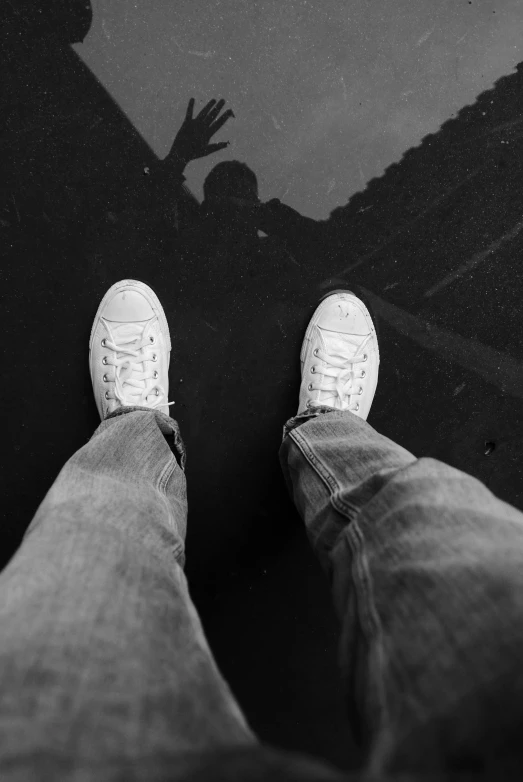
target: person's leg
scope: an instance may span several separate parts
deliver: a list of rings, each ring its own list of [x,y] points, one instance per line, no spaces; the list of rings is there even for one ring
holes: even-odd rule
[[[520,734],[523,717],[523,514],[491,493],[479,480],[432,458],[418,458],[378,432],[351,411],[318,406],[286,422],[279,458],[290,494],[304,522],[308,538],[328,577],[341,627],[339,655],[349,717],[368,753],[365,770],[372,774],[405,771],[424,773],[442,770],[491,772],[496,780],[506,773],[523,774],[523,747]]]
[[[340,776],[323,762],[263,746],[249,727],[235,699],[215,663],[189,592],[183,568],[187,510],[184,445],[176,422],[162,412],[145,407],[122,407],[105,419],[88,442],[68,460],[39,507],[16,554],[0,574],[0,778],[5,782],[53,779],[103,782],[122,779],[140,781],[211,780],[220,772],[225,779],[269,779],[285,770],[288,779],[338,780]]]
[[[54,752],[64,762],[67,757],[82,766],[96,759],[127,761],[169,748],[174,752],[256,742],[225,682],[218,673],[189,594],[183,569],[187,508],[185,476],[156,421],[171,422],[179,458],[186,459],[176,423],[160,412],[124,409],[102,422],[89,442],[69,459],[38,509],[17,552],[0,575],[1,679],[0,729],[3,765],[20,753]]]

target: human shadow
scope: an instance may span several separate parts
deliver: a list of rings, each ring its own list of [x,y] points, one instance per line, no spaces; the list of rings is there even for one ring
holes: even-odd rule
[[[212,398],[221,400],[208,421],[208,386],[200,381],[180,391],[181,414],[193,444],[216,485],[208,494],[193,497],[198,514],[210,513],[222,488],[228,498],[244,491],[244,513],[259,520],[249,532],[242,513],[236,540],[248,535],[245,547],[259,553],[264,538],[285,534],[275,505],[284,503],[274,457],[278,448],[281,421],[295,413],[300,380],[299,353],[304,331],[321,295],[335,289],[350,289],[363,299],[373,317],[383,349],[378,392],[368,422],[417,454],[433,456],[473,474],[508,501],[523,508],[513,433],[522,433],[521,329],[513,328],[520,298],[519,254],[522,228],[520,194],[522,120],[520,102],[523,68],[518,66],[515,73],[504,77],[413,149],[324,220],[311,220],[274,198],[254,215],[251,225],[269,235],[262,239],[251,232],[245,240],[230,235],[225,217],[213,219],[212,208],[173,251],[177,261],[176,288],[187,303],[176,303],[200,348],[194,363],[182,355],[185,339],[182,319],[176,322],[181,345],[180,370],[185,377],[216,378]],[[258,197],[255,173],[237,160],[219,164],[231,176],[230,195],[252,183],[252,198]],[[262,500],[256,496],[257,476],[248,471],[249,454],[265,449],[265,484],[272,489]],[[219,443],[235,442],[225,468],[216,468],[216,454],[204,445],[210,427],[217,429]],[[405,412],[397,409],[407,388],[417,388],[421,382],[426,392],[411,394]],[[493,459],[486,460],[484,442],[500,444]],[[223,382],[216,377],[216,356],[223,357]],[[214,189],[210,185],[203,204],[212,200]],[[227,374],[227,366],[238,366],[237,375]],[[195,297],[186,285],[190,277]],[[258,509],[253,509],[252,498],[257,497]],[[405,353],[416,357],[406,363]]]

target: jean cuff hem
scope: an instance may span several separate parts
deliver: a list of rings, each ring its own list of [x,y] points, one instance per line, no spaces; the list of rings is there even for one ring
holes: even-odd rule
[[[331,412],[342,413],[347,412],[328,406],[312,406],[305,411],[299,413],[294,417],[287,421],[283,428],[282,443],[288,434],[295,428],[306,422],[309,419],[317,417],[321,414]]]
[[[161,411],[150,407],[136,406],[128,407],[122,406],[108,415],[105,420],[116,417],[123,414],[136,411],[142,411],[153,412],[155,417],[156,422],[161,432],[167,437],[173,436],[173,444],[177,460],[181,468],[185,471],[186,459],[186,448],[181,435],[177,421]]]

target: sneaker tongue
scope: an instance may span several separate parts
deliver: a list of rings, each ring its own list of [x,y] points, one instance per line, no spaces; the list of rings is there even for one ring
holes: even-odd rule
[[[126,323],[110,322],[110,329],[113,341],[117,346],[127,347],[131,350],[135,349],[133,343],[138,336],[139,340],[143,339],[144,327],[150,321],[146,320],[141,322]],[[128,367],[122,367],[120,377],[123,382],[132,377],[135,372],[144,372],[145,368],[142,361],[141,367],[133,370]],[[122,352],[117,352],[117,358],[137,362],[138,357],[132,356]],[[133,378],[145,389],[146,387],[146,381]]]
[[[141,339],[143,335],[145,325],[147,321],[144,322],[120,323],[111,322],[111,328],[110,328],[113,340],[116,345],[127,347],[130,349],[135,349],[131,343],[137,338]]]
[[[362,342],[364,337],[357,335],[350,335],[329,331],[322,328],[321,331],[327,353],[335,355],[341,358],[348,359],[356,355],[358,347]]]
[[[350,358],[357,355],[359,346],[365,338],[360,335],[349,335],[322,329],[321,330],[325,348],[325,352],[329,355],[348,362]],[[320,402],[338,409],[343,409],[348,400],[340,400],[337,393],[334,389],[320,390]],[[344,368],[333,366],[338,373],[345,372],[351,368],[349,364]],[[330,376],[325,377],[334,383],[336,379]]]

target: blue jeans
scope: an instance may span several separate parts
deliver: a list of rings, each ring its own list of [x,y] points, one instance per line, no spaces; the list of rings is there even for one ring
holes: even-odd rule
[[[339,662],[349,721],[367,750],[363,770],[348,776],[319,760],[265,746],[253,733],[215,663],[189,592],[183,568],[187,510],[184,445],[175,420],[150,408],[121,408],[102,422],[90,440],[68,460],[39,507],[17,552],[0,575],[0,779],[4,782],[43,780],[170,782],[181,780],[378,780],[403,771],[402,780],[447,779],[445,772],[462,770],[503,780],[503,774],[523,775],[523,662],[523,514],[494,496],[481,482],[432,458],[417,458],[350,412],[318,408],[285,424],[279,458],[288,489],[305,525],[308,538],[327,576],[340,623]]]

